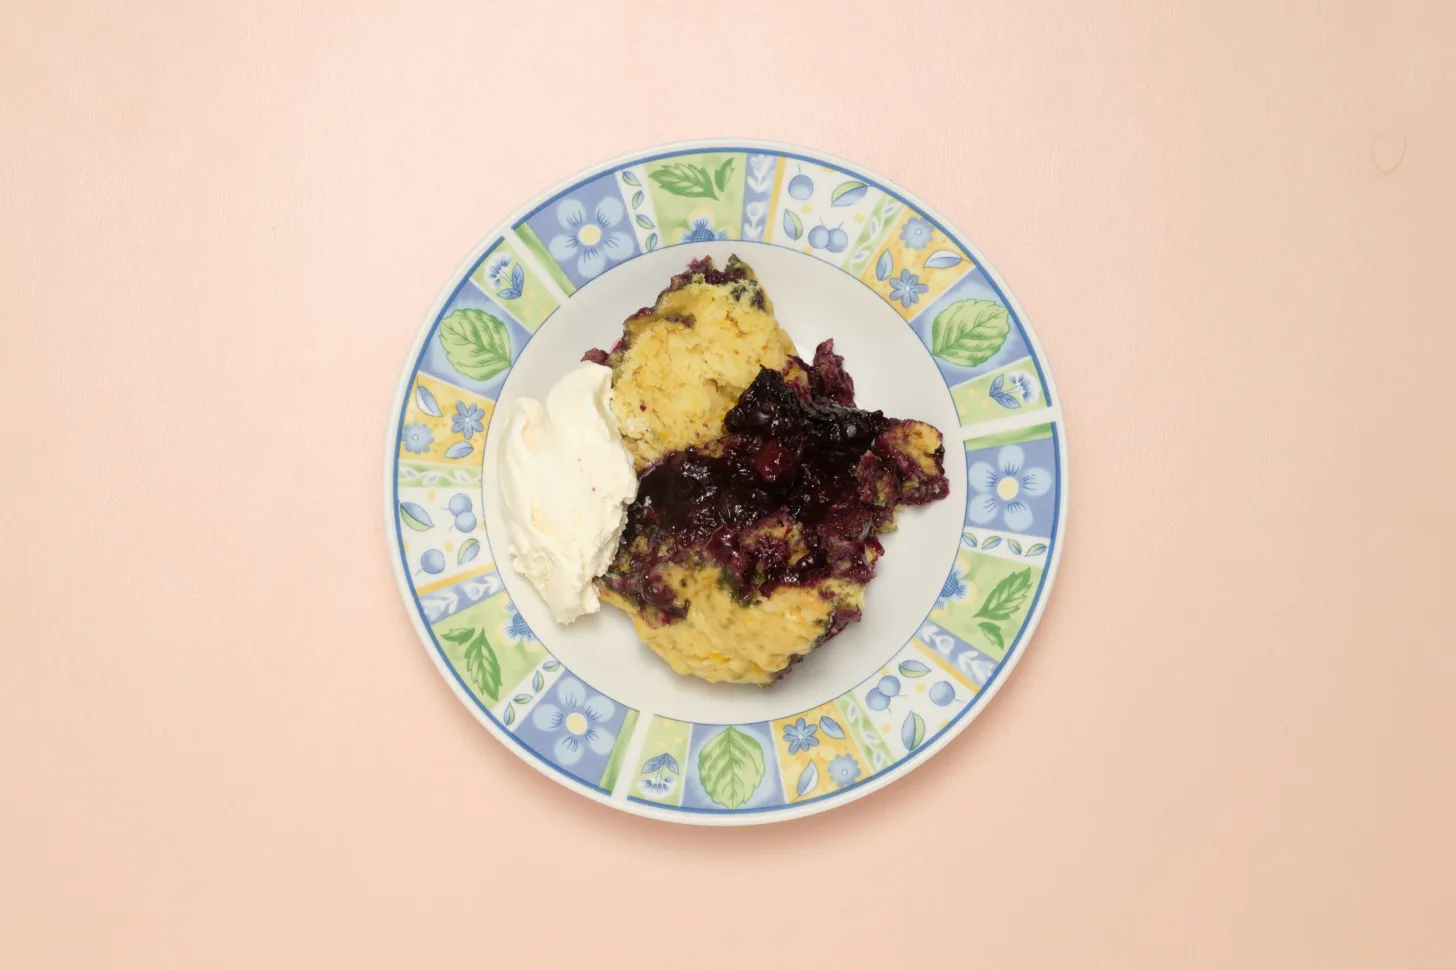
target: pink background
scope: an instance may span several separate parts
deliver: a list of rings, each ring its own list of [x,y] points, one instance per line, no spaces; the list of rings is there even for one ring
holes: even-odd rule
[[[11,3],[0,4],[0,395],[5,417],[0,568],[0,966],[513,966],[1160,968],[1450,968],[1455,837],[1456,649],[1441,610],[1453,600],[1452,257],[1456,252],[1454,14],[1443,0],[769,4],[537,3],[289,4]],[[393,585],[379,508],[382,435],[401,363],[423,312],[460,259],[513,206],[582,166],[652,143],[717,134],[789,139],[851,158],[923,194],[991,255],[1041,334],[1066,403],[1074,481],[1068,545],[1054,596],[1030,653],[988,711],[942,755],[880,794],[811,820],[735,832],[672,827],[604,810],[544,779],[487,735],[450,693],[418,644]]]

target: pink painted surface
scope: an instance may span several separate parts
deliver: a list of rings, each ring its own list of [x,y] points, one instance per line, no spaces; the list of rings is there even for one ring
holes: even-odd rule
[[[521,966],[1156,968],[1442,968],[1456,965],[1448,924],[1455,864],[1453,595],[1452,256],[1456,251],[1456,86],[1449,52],[1456,14],[1439,2],[1088,2],[991,4],[721,4],[702,28],[665,3],[212,4],[6,3],[0,10],[0,399],[5,417],[0,568],[0,966]],[[675,828],[600,809],[540,776],[480,730],[427,660],[394,590],[378,508],[382,432],[405,349],[437,288],[480,236],[518,202],[586,164],[650,143],[722,134],[797,140],[855,160],[923,194],[987,250],[1033,319],[1056,369],[1071,432],[1074,514],[1057,590],[1030,654],[984,716],[940,757],[888,790],[823,817],[743,832]]]

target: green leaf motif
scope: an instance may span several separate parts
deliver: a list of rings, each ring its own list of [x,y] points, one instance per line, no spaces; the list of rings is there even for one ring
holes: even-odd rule
[[[761,744],[751,736],[729,726],[707,743],[701,750],[698,760],[699,777],[704,790],[714,802],[730,809],[738,808],[748,800],[761,781],[766,771]]]
[[[464,376],[475,380],[486,381],[507,369],[511,363],[511,347],[506,325],[497,318],[477,309],[462,309],[452,313],[443,320],[439,329],[439,338],[446,357],[455,370]]]
[[[981,632],[1000,650],[1005,650],[1004,639],[997,624],[987,621],[983,621],[977,625]]]
[[[553,672],[556,670],[560,669],[561,665],[559,661],[553,660],[549,660],[542,665],[542,669],[548,672]]]
[[[635,218],[635,221],[638,226],[644,229],[651,229],[655,228],[655,224],[647,215],[638,213]]]
[[[1015,555],[1022,555],[1023,549],[1019,542],[1015,538],[1007,539],[1007,544]]]
[[[538,670],[533,675],[531,683],[532,692],[539,692],[544,684],[544,677],[540,670]]]
[[[409,502],[404,502],[399,504],[402,522],[414,531],[426,531],[433,527],[433,521],[425,510],[417,504]]]
[[[640,186],[640,182],[630,170],[625,170],[620,173],[623,181],[632,186]]]
[[[475,688],[493,701],[498,699],[501,677],[499,661],[483,630],[476,631],[464,653],[467,677]]]
[[[907,716],[902,725],[901,736],[902,741],[908,751],[913,750],[923,742],[925,734],[925,724],[919,713],[911,712]]]
[[[646,250],[650,252],[656,249],[658,244],[658,237],[656,233],[651,233],[646,240]]]
[[[687,163],[675,163],[652,172],[649,177],[663,190],[675,195],[692,198],[718,198],[717,193],[714,189],[712,178],[704,167]]]
[[[631,205],[634,210],[640,207],[645,198],[645,193],[640,189],[633,194],[631,201]]]
[[[857,180],[851,180],[843,183],[834,189],[831,195],[831,206],[838,207],[850,205],[860,200],[867,192],[867,187],[865,183]]]
[[[1042,543],[1036,543],[1026,550],[1025,555],[1029,557],[1040,555],[1046,552],[1047,548],[1046,544]]]
[[[975,615],[998,621],[1010,619],[1025,602],[1032,586],[1031,568],[1027,568],[1006,577],[995,586]]]
[[[718,191],[721,192],[726,188],[727,181],[732,171],[734,163],[734,158],[729,156],[719,167],[714,175],[714,183]]]
[[[512,698],[513,702],[517,704],[525,704],[530,702],[532,698],[531,694],[523,693],[519,693]]]
[[[506,726],[511,725],[515,719],[515,710],[513,705],[508,704],[503,717],[503,721]]]
[[[981,547],[984,550],[988,550],[998,547],[1002,542],[1002,538],[999,536],[992,536],[984,540]]]
[[[799,217],[787,208],[784,211],[783,227],[786,235],[792,240],[798,240],[802,234],[803,230],[802,223]]]
[[[977,542],[973,533],[967,531],[962,538],[970,547],[975,548],[977,547]]]
[[[1009,318],[1006,308],[992,301],[982,300],[963,300],[952,304],[936,316],[932,326],[932,352],[935,356],[964,367],[978,366],[993,357],[1003,346],[1009,333]]]

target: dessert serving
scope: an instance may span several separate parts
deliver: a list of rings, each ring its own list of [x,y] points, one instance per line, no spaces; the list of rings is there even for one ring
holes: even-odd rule
[[[641,149],[568,178],[511,212],[444,283],[414,337],[395,397],[383,473],[387,533],[395,576],[416,633],[450,690],[506,749],[586,799],[644,817],[706,825],[756,824],[815,814],[884,787],[930,758],[984,709],[1026,650],[1055,578],[1067,516],[1065,426],[1046,358],[1008,288],[966,237],[902,186],[803,146],[713,140]]]
[[[595,350],[548,395],[546,406],[524,400],[508,426],[504,480],[515,564],[542,592],[560,622],[597,609],[597,594],[585,588],[593,578],[601,599],[629,613],[640,638],[677,672],[712,681],[767,684],[862,616],[866,589],[885,550],[877,536],[893,529],[898,508],[931,502],[948,495],[941,434],[931,425],[857,408],[853,380],[828,339],[805,361],[775,317],[772,303],[749,266],[733,256],[721,270],[708,258],[694,261],[648,306],[627,319],[621,340],[610,352]],[[558,431],[554,455],[541,445],[541,414],[589,416],[581,443]],[[568,406],[586,392],[596,407]],[[631,487],[621,473],[625,466],[638,472]]]

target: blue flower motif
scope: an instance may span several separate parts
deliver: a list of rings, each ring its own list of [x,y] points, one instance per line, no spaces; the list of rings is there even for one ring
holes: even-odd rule
[[[476,405],[463,402],[455,402],[455,409],[456,413],[452,418],[452,431],[461,434],[467,440],[483,430],[483,410]]]
[[[402,443],[406,451],[415,454],[425,453],[433,444],[433,434],[429,427],[422,423],[412,423],[404,426],[402,433]]]
[[[925,292],[929,289],[928,285],[920,283],[917,275],[910,273],[908,269],[903,269],[900,276],[890,278],[889,283],[891,288],[890,299],[900,301],[902,306],[907,308],[914,304],[919,302],[919,294]]]
[[[1052,476],[1048,471],[1040,467],[1025,468],[1025,452],[1019,446],[1012,445],[1001,448],[997,455],[995,465],[982,461],[973,462],[968,473],[969,483],[975,493],[968,506],[968,518],[974,525],[988,525],[1004,514],[1005,528],[1020,532],[1026,531],[1033,523],[1033,512],[1022,496],[1036,497],[1044,494],[1051,488]]]
[[[540,730],[560,734],[553,746],[553,753],[558,763],[564,766],[576,764],[587,749],[598,755],[608,755],[615,745],[616,737],[606,726],[616,712],[615,704],[609,699],[591,692],[578,680],[566,676],[557,688],[557,703],[540,703],[532,710],[532,723]]]
[[[692,243],[705,242],[728,239],[729,235],[726,229],[714,229],[712,218],[705,216],[693,218],[688,229],[679,232],[678,243]]]
[[[676,783],[676,778],[667,776],[677,776],[680,772],[679,766],[675,758],[667,752],[663,752],[645,761],[642,768],[642,773],[645,777],[640,780],[641,789],[649,795],[660,796],[671,791]]]
[[[492,259],[486,268],[485,275],[491,287],[502,299],[509,300],[517,299],[522,295],[525,279],[524,269],[519,265],[512,265],[510,256],[502,253]]]
[[[505,627],[505,633],[512,640],[517,643],[527,642],[536,640],[534,633],[513,604],[507,604],[507,612],[509,619]]]
[[[930,222],[922,218],[912,217],[904,224],[899,236],[907,248],[916,250],[924,248],[930,243],[933,235],[934,229]]]
[[[505,285],[508,278],[507,272],[511,264],[511,259],[508,254],[500,253],[491,259],[486,268],[485,275],[494,290],[498,290]]]
[[[844,754],[830,760],[827,767],[829,777],[841,788],[851,784],[860,777],[861,770],[856,760],[850,754]]]
[[[953,569],[943,585],[939,598],[942,602],[961,599],[967,591],[967,586]]]
[[[1023,403],[1030,403],[1039,396],[1037,388],[1026,373],[1018,370],[995,376],[987,392],[991,398],[1003,407],[1010,409],[1019,409]]]
[[[633,241],[625,232],[609,230],[623,221],[625,211],[620,201],[610,195],[597,203],[593,213],[589,214],[580,201],[570,198],[564,200],[556,207],[556,217],[564,232],[553,237],[548,246],[551,255],[560,262],[576,259],[576,269],[580,276],[589,279],[599,275],[610,262],[619,262],[633,255]]]
[[[784,726],[783,740],[789,743],[788,753],[792,755],[798,751],[805,750],[820,744],[820,740],[816,736],[818,729],[817,724],[807,724],[804,718],[800,717],[795,724]]]

